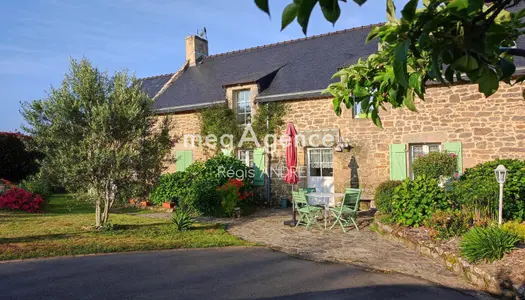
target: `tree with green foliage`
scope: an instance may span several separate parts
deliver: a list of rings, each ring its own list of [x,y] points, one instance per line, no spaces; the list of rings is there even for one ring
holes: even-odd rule
[[[378,39],[381,49],[376,53],[334,74],[340,81],[329,85],[325,92],[333,95],[334,111],[340,115],[342,105],[350,108],[359,103],[377,126],[382,127],[378,109],[389,103],[394,108],[406,107],[416,112],[415,97],[423,100],[428,83],[435,82],[446,85],[458,82],[478,84],[479,91],[488,97],[498,90],[500,80],[510,84],[516,84],[525,80],[525,75],[511,82],[516,70],[513,60],[513,56],[525,56],[525,49],[515,49],[516,41],[525,28],[525,9],[513,13],[506,10],[520,4],[522,0],[498,0],[494,1],[472,0],[422,0],[423,7],[419,8],[420,0],[410,0],[401,11],[401,18],[396,18],[396,9],[392,0],[386,0],[387,22],[372,29],[365,42]],[[319,2],[324,17],[333,24],[339,19],[341,12],[338,0],[295,0],[284,9],[282,16],[282,30],[296,19],[306,35],[311,12]],[[255,0],[256,5],[269,14],[269,0]],[[353,0],[360,5],[367,0]]]
[[[70,71],[65,77],[60,88],[52,88],[46,99],[23,103],[22,113],[27,123],[23,130],[31,134],[39,149],[45,154],[46,164],[58,177],[61,184],[70,192],[83,199],[91,201],[95,204],[96,214],[96,227],[100,228],[108,223],[110,209],[116,201],[125,201],[131,197],[146,196],[161,172],[171,144],[169,136],[167,118],[160,122],[152,113],[153,100],[142,91],[139,82],[125,72],[117,72],[111,76],[98,70],[86,58],[80,61],[72,60]]]

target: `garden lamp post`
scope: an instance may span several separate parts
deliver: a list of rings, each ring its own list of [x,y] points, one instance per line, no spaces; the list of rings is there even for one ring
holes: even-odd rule
[[[500,189],[499,190],[499,210],[498,223],[500,227],[502,224],[503,202],[503,188],[506,178],[507,173],[507,169],[502,165],[498,165],[498,166],[495,170],[496,179],[499,184]]]

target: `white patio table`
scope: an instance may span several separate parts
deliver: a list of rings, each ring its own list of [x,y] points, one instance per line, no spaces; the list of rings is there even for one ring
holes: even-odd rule
[[[329,217],[330,199],[341,198],[345,196],[345,194],[343,193],[339,193],[319,192],[314,192],[310,193],[305,194],[308,198],[308,202],[310,205],[323,206],[324,208],[324,224],[325,230],[327,227],[327,221]]]

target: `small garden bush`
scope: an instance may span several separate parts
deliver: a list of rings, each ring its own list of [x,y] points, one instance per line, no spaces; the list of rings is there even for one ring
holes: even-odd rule
[[[242,192],[251,192],[251,178],[248,177],[248,168],[239,160],[233,157],[225,156],[222,153],[204,162],[198,161],[193,163],[183,172],[176,172],[172,174],[166,174],[161,176],[159,183],[152,192],[149,199],[156,204],[161,204],[166,201],[178,200],[178,204],[186,207],[203,215],[212,216],[223,216],[225,212],[221,205],[221,200],[220,195],[217,189],[224,185],[232,178],[238,178],[243,184]]]
[[[395,188],[402,184],[402,181],[385,181],[379,185],[376,189],[374,200],[376,206],[380,212],[385,213],[392,213],[392,204],[394,193]]]
[[[17,183],[20,181],[37,172],[39,166],[36,160],[42,157],[41,153],[36,151],[32,151],[27,148],[25,142],[29,137],[16,133],[0,132],[0,177]]]
[[[172,219],[172,221],[178,231],[185,231],[190,229],[193,225],[194,221],[192,217],[187,210],[179,208],[173,212]]]
[[[39,211],[44,202],[43,198],[39,195],[36,195],[22,188],[18,188],[14,187],[9,190],[0,196],[0,208],[6,208],[12,210],[12,211],[19,210],[27,212],[35,212]]]
[[[520,160],[512,159],[501,159],[487,162],[468,169],[465,172],[454,185],[454,197],[465,207],[472,211],[479,210],[485,216],[495,219],[497,218],[497,214],[499,194],[499,186],[495,178],[494,169],[500,164],[504,165],[508,170],[507,177],[504,188],[504,198],[503,217],[507,220],[515,220],[520,222],[525,220],[525,162]]]
[[[460,243],[460,250],[462,255],[470,262],[487,261],[491,262],[503,258],[504,254],[511,252],[516,246],[520,239],[516,234],[508,232],[498,227],[474,227],[463,236],[463,239]]]
[[[18,186],[32,193],[40,195],[44,200],[48,203],[53,193],[53,187],[48,181],[43,178],[39,174],[30,176],[28,179],[22,181]]]
[[[413,167],[414,176],[416,177],[424,175],[430,178],[439,180],[441,176],[446,177],[452,177],[455,175],[457,168],[457,157],[454,153],[440,152],[431,152],[427,154],[419,157],[414,161],[412,168]]]
[[[458,210],[453,210],[443,211],[439,210],[439,211],[434,212],[428,221],[428,226],[436,231],[436,238],[446,239],[457,236],[460,236],[469,230],[473,226],[474,220],[472,214],[470,213]]]
[[[450,204],[443,189],[438,186],[439,183],[437,179],[427,177],[424,175],[415,178],[414,180],[406,179],[395,190],[394,200],[392,203],[392,220],[398,224],[406,226],[412,226],[417,227],[423,224],[437,210],[445,210],[451,208]]]
[[[174,173],[164,174],[160,177],[159,182],[153,190],[150,196],[150,200],[156,205],[160,205],[165,202],[176,202],[176,200],[182,198],[187,194],[188,184],[187,179],[186,172],[182,171],[179,171]]]
[[[516,221],[511,221],[506,223],[504,223],[502,228],[506,231],[517,235],[522,239],[520,240],[525,241],[525,223],[519,223]]]
[[[192,183],[189,190],[188,195],[184,202],[190,209],[195,211],[201,215],[208,216],[214,216],[218,217],[222,216],[222,208],[220,204],[220,197],[217,188],[219,185],[217,180],[210,179],[208,180],[199,180]]]

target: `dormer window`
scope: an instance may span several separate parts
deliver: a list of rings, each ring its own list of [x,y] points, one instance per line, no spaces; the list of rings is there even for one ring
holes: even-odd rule
[[[251,107],[250,94],[250,90],[242,90],[234,92],[234,97],[236,105],[236,111],[237,123],[240,125],[246,125],[251,124]]]

